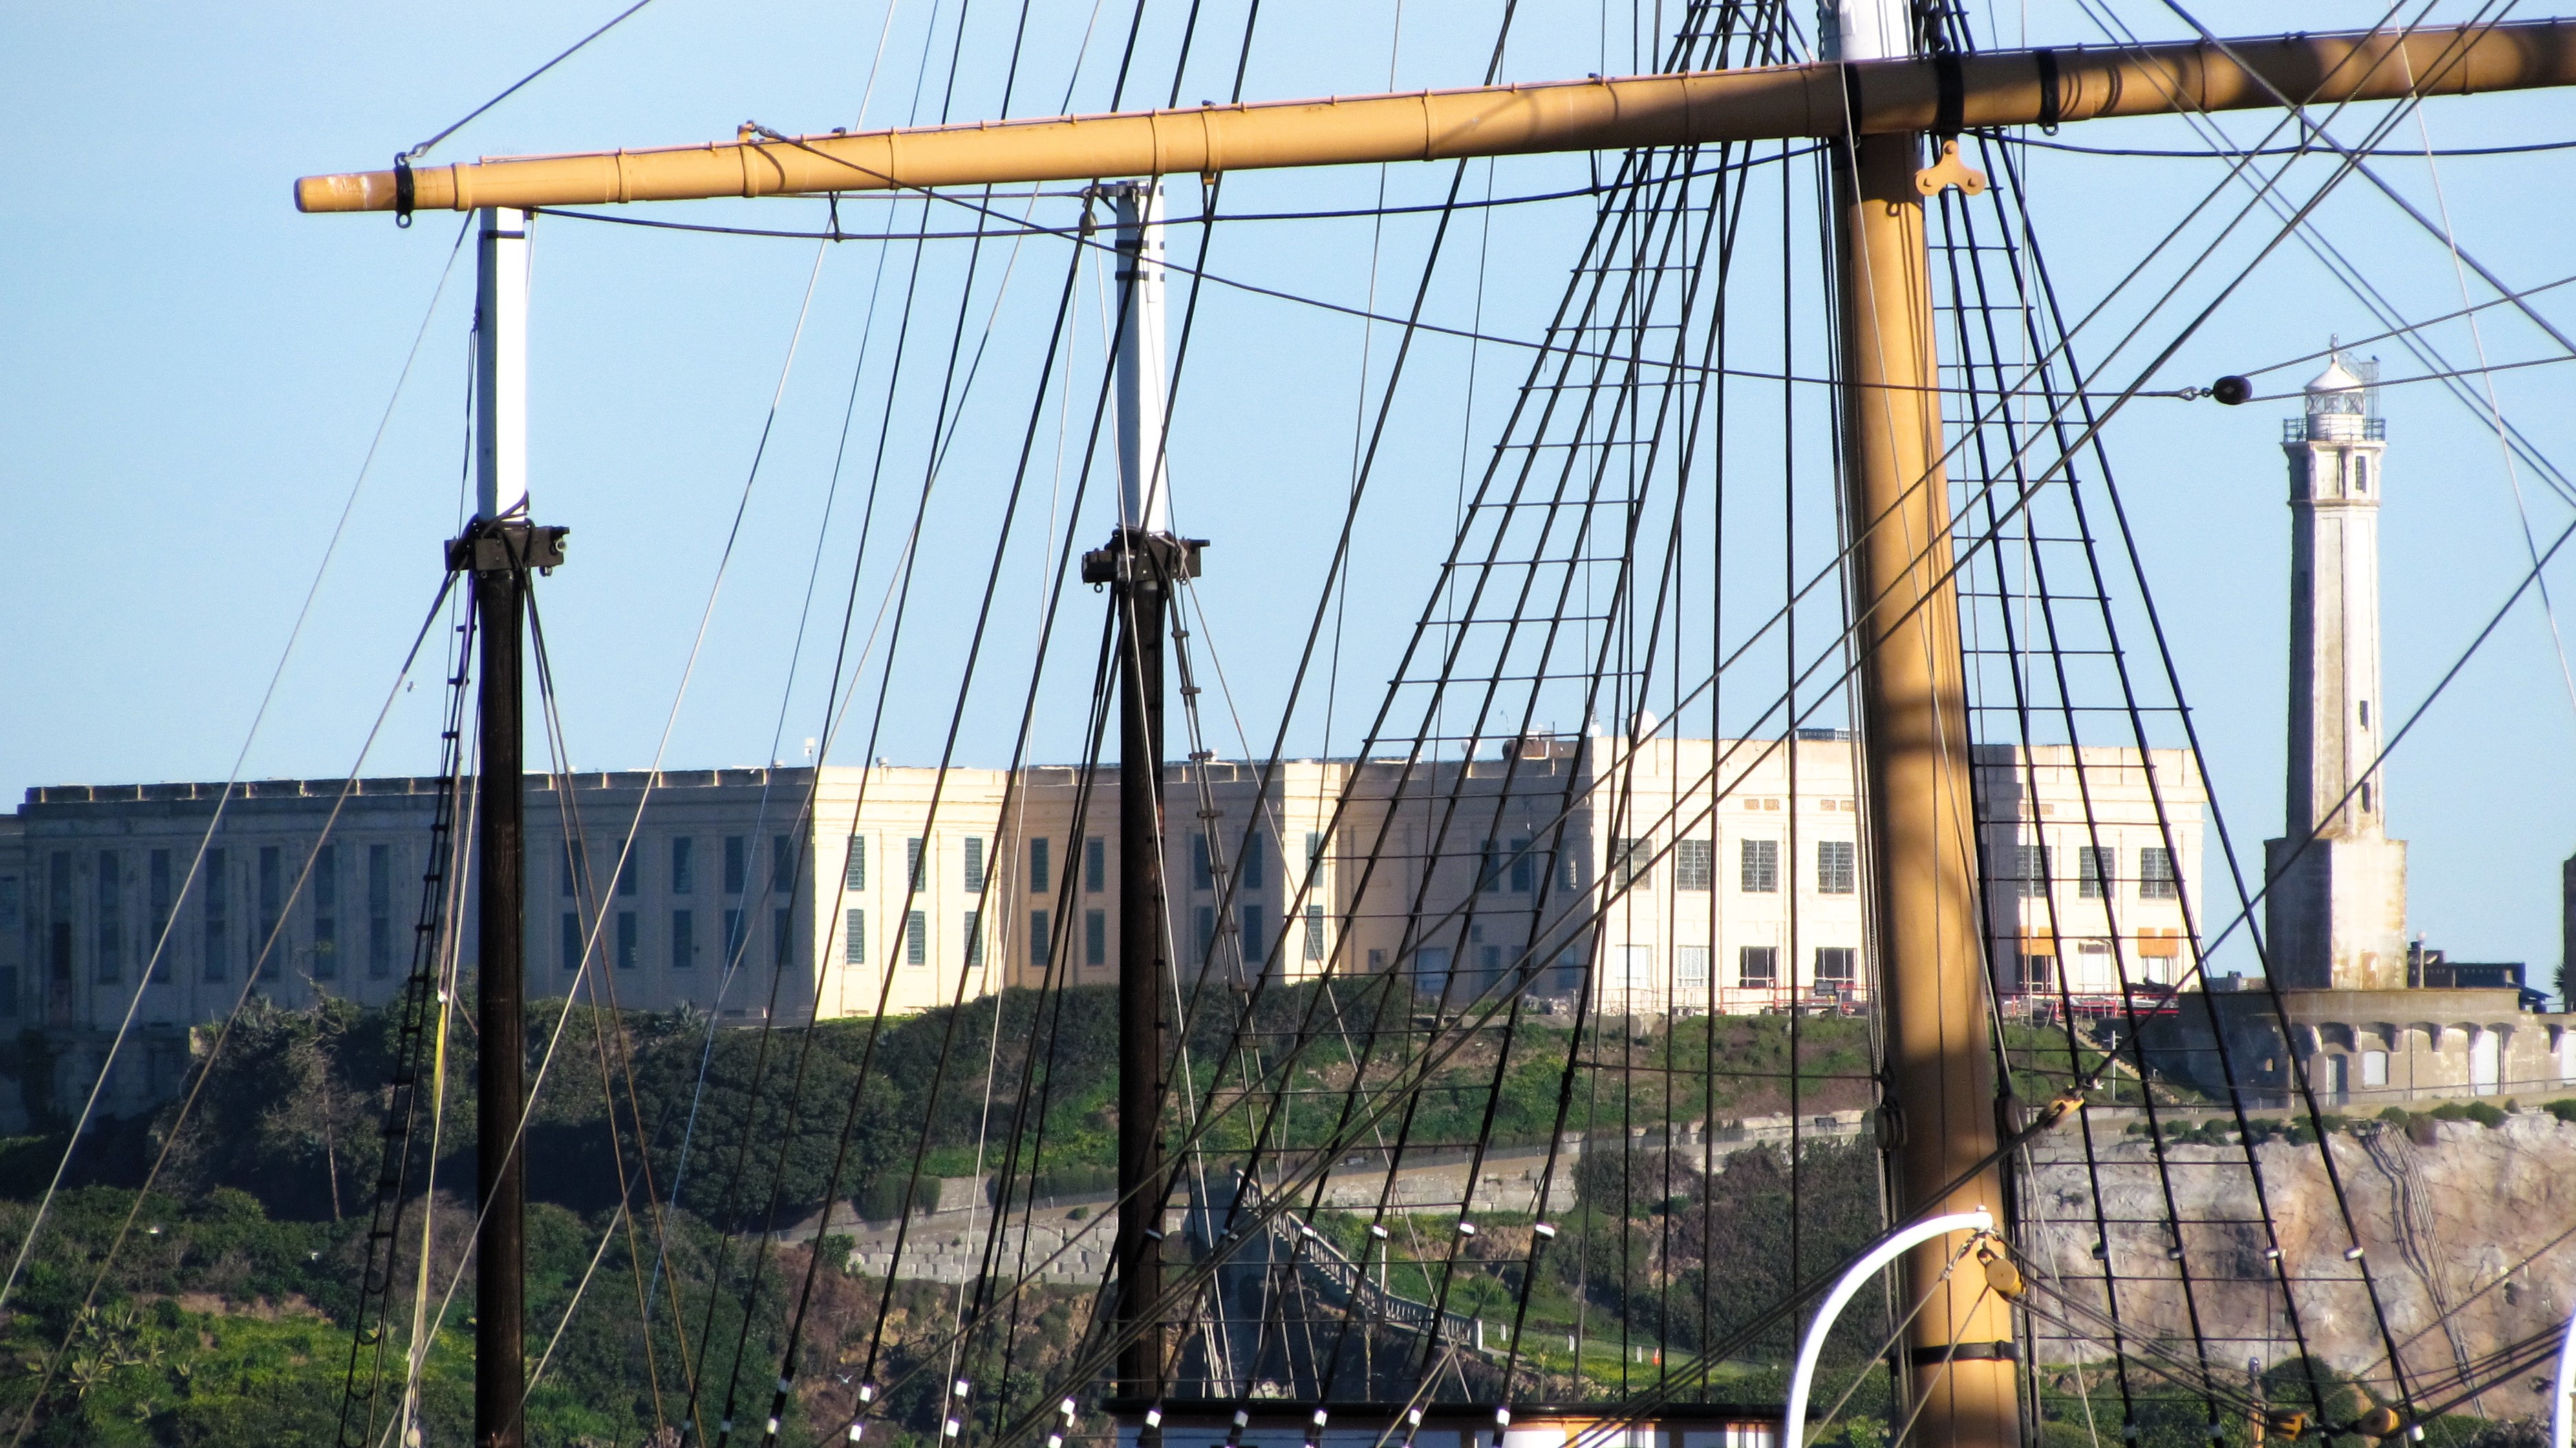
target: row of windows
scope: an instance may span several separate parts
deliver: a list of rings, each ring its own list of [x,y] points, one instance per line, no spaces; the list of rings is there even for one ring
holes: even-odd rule
[[[980,836],[967,836],[960,841],[961,887],[966,894],[981,894],[987,887],[988,840]],[[1026,842],[1027,888],[1034,895],[1053,889],[1052,842],[1047,837],[1033,837]],[[1105,839],[1091,836],[1083,841],[1082,873],[1084,893],[1104,893],[1107,882]],[[868,835],[848,836],[843,886],[854,892],[868,889],[869,872]],[[905,863],[909,890],[926,890],[928,882],[924,873],[925,842],[921,836],[905,838]],[[1200,862],[1205,867],[1205,841],[1200,840]],[[779,879],[793,879],[782,870]]]
[[[641,912],[619,911],[610,916],[600,934],[606,960],[620,971],[641,969],[645,930]],[[698,911],[683,907],[669,912],[665,942],[668,966],[675,971],[695,970],[702,957]],[[722,969],[733,969],[750,960],[747,913],[737,909],[722,910],[714,964]],[[591,944],[589,927],[577,911],[564,911],[559,916],[558,947],[560,969],[567,973],[578,971]],[[772,911],[770,957],[773,965],[783,969],[793,962],[793,911],[783,908]]]
[[[674,895],[697,894],[700,880],[700,854],[694,837],[676,836],[667,840],[668,892]],[[738,897],[749,892],[752,860],[751,837],[733,834],[722,838],[721,894]],[[770,890],[780,898],[793,897],[797,865],[795,837],[782,833],[771,835]],[[559,869],[559,894],[566,898],[581,896],[588,870],[584,854],[567,841]],[[639,860],[646,852],[640,842],[617,861],[616,895],[633,898],[641,893]]]
[[[1781,840],[1764,838],[1739,839],[1737,885],[1740,894],[1776,894],[1782,889]],[[1814,890],[1820,894],[1852,894],[1856,892],[1857,872],[1856,845],[1851,840],[1819,840],[1814,843]],[[1672,852],[1673,886],[1679,891],[1704,892],[1714,889],[1715,844],[1712,840],[1686,838],[1676,841]],[[1649,891],[1654,887],[1652,863],[1656,851],[1653,840],[1625,837],[1617,841],[1612,855],[1620,884]]]
[[[239,968],[264,981],[281,978],[291,956],[299,972],[319,981],[339,979],[346,964],[377,980],[392,975],[397,937],[394,847],[386,843],[347,847],[327,843],[312,851],[309,862],[282,846],[208,848],[198,861],[195,881],[188,880],[184,852],[158,848],[144,852],[138,892],[129,889],[121,851],[98,851],[90,883],[88,950],[91,977],[97,984],[121,984],[129,971],[151,963],[151,984],[174,981],[172,940],[190,919],[181,912],[182,895],[193,896],[200,978],[213,984],[228,981]],[[74,852],[57,850],[44,860],[43,890],[47,911],[40,952],[48,978],[62,988],[75,980],[80,916]],[[309,942],[299,950],[281,928],[288,899],[300,893],[308,911]],[[344,892],[344,863],[358,867],[358,899]],[[307,871],[298,891],[297,870]],[[249,905],[247,920],[235,907]]]
[[[2099,900],[2111,884],[2134,882],[2139,899],[2178,899],[2179,884],[2171,849],[2152,846],[2139,849],[2136,874],[2123,878],[2119,873],[2119,852],[2115,847],[2078,846],[2076,850],[2078,897]],[[2021,898],[2045,898],[2058,878],[2053,870],[2053,849],[2045,845],[2013,845],[2007,859],[1999,860],[1996,874]]]
[[[1780,984],[1780,948],[1772,945],[1753,945],[1738,948],[1734,985],[1741,989],[1776,989]],[[1823,946],[1813,949],[1811,979],[1817,985],[1849,990],[1858,982],[1858,950],[1849,946]],[[1632,945],[1613,952],[1607,964],[1611,989],[1651,989],[1652,948]],[[1691,992],[1707,990],[1711,984],[1712,951],[1708,946],[1678,946],[1673,951],[1674,989],[1686,999]]]

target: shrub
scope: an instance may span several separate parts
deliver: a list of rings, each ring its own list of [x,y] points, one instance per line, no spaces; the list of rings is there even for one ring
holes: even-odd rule
[[[2576,1123],[2576,1097],[2549,1102],[2543,1109],[2562,1122]]]
[[[2506,1113],[2493,1104],[2481,1101],[2470,1103],[2463,1108],[2463,1115],[2485,1127],[2491,1129],[2501,1126],[2506,1119]]]

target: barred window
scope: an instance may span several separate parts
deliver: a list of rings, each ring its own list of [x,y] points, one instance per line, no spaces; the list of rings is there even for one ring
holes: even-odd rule
[[[927,965],[927,933],[926,912],[922,910],[907,911],[905,948],[907,965],[917,967]]]
[[[862,965],[867,962],[866,941],[866,911],[862,908],[850,908],[845,913],[845,964]]]
[[[970,967],[980,966],[982,962],[982,940],[980,926],[981,911],[969,909],[963,912],[963,932],[965,963]]]
[[[1742,893],[1776,893],[1779,888],[1779,841],[1772,839],[1745,839],[1740,842],[1739,888]]]
[[[1304,938],[1303,959],[1310,961],[1320,961],[1326,958],[1326,932],[1323,907],[1319,904],[1309,904],[1306,908],[1304,918]]]
[[[1855,947],[1843,946],[1825,946],[1816,948],[1814,959],[1814,979],[1818,984],[1848,987],[1855,983],[1857,972],[1857,951]]]
[[[1539,868],[1537,857],[1532,853],[1533,841],[1524,838],[1511,840],[1508,872],[1510,893],[1530,894],[1534,888]]]
[[[2050,871],[2049,850],[2045,845],[2016,845],[2012,847],[2012,866],[2005,877],[2014,883],[2015,893],[2024,898],[2045,898],[2049,892]]]
[[[1705,946],[1678,946],[1675,951],[1677,989],[1687,993],[1705,992],[1709,984],[1710,948]],[[1686,998],[1681,1004],[1687,1005],[1692,1003]]]
[[[692,969],[696,962],[696,943],[694,931],[694,912],[688,909],[675,909],[671,914],[670,964],[674,970]]]
[[[1616,841],[1613,860],[1620,885],[1643,890],[1652,890],[1651,860],[1654,854],[1652,840],[1641,838],[1623,838]]]
[[[1822,894],[1852,894],[1856,892],[1856,843],[1848,840],[1824,840],[1817,843],[1817,891]]]
[[[1684,838],[1676,842],[1674,857],[1674,888],[1678,890],[1704,892],[1712,889],[1713,873],[1713,840]]]
[[[1049,840],[1043,837],[1036,837],[1028,841],[1028,889],[1034,893],[1042,893],[1050,889],[1050,859]]]
[[[1106,964],[1106,949],[1107,931],[1105,910],[1092,909],[1085,913],[1084,965],[1098,968]]]
[[[2178,881],[2171,849],[2163,847],[2147,847],[2140,850],[2139,871],[2139,897],[2147,899],[2173,899],[2178,897]]]
[[[1773,946],[1745,946],[1739,948],[1739,987],[1747,989],[1768,989],[1776,985],[1778,949]]]
[[[1034,909],[1029,913],[1029,964],[1042,968],[1051,964],[1051,936],[1049,926],[1049,912],[1043,909]]]
[[[847,861],[845,871],[845,885],[848,890],[861,891],[867,889],[867,837],[855,834],[849,837]],[[790,878],[789,870],[782,868],[776,872],[782,882]]]
[[[983,838],[970,836],[963,840],[964,891],[970,895],[982,893],[985,883],[985,842]]]
[[[2080,846],[2077,850],[2079,869],[2079,897],[2087,899],[2104,899],[2106,882],[2117,875],[2116,853],[2111,848]]]

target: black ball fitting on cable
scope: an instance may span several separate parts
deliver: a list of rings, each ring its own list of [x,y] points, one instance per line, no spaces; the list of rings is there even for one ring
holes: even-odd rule
[[[2247,402],[2252,394],[2251,384],[2246,377],[2234,375],[2219,377],[2209,388],[2209,395],[2222,405],[2237,406]]]

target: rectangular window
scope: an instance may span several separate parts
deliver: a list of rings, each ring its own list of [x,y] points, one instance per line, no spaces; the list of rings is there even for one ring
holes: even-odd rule
[[[1678,989],[1688,995],[1705,993],[1710,983],[1709,977],[1711,957],[1710,948],[1705,946],[1677,946],[1675,950],[1676,983]],[[1686,998],[1684,1004],[1690,1003]]]
[[[1032,893],[1043,893],[1051,889],[1049,841],[1042,836],[1028,841],[1027,889]]]
[[[980,926],[981,911],[971,909],[963,912],[963,940],[966,965],[971,968],[982,965],[982,946]]]
[[[2077,850],[2079,869],[2079,898],[2104,899],[2106,882],[2116,876],[2116,859],[2114,850],[2081,845]]]
[[[121,879],[120,859],[116,851],[102,851],[98,858],[95,882],[96,905],[95,928],[96,946],[95,979],[102,984],[119,983],[122,974],[124,938],[120,887]]]
[[[580,968],[585,950],[585,945],[580,918],[577,912],[565,911],[560,914],[559,937],[559,965],[564,972],[574,972]]]
[[[52,986],[58,994],[67,994],[74,982],[75,924],[76,910],[74,884],[73,855],[68,851],[53,851],[48,860],[48,899],[49,973]]]
[[[574,843],[568,839],[563,845],[560,856],[559,897],[572,898],[578,894],[578,863]]]
[[[1308,831],[1305,836],[1307,869],[1310,875],[1321,868],[1325,861],[1327,846],[1327,834],[1319,831]]]
[[[981,894],[985,887],[985,842],[983,838],[969,836],[963,840],[964,891],[971,895]]]
[[[747,942],[746,913],[739,909],[726,909],[722,914],[722,969],[730,971],[738,967],[744,959],[744,949]]]
[[[1524,838],[1511,840],[1509,844],[1508,887],[1512,894],[1529,894],[1534,888],[1537,875],[1537,860],[1532,851],[1532,840]]]
[[[794,927],[794,911],[790,908],[783,907],[773,910],[772,949],[774,967],[782,971],[791,966],[794,959],[795,934]]]
[[[2147,847],[2140,850],[2138,895],[2143,899],[2173,899],[2178,897],[2178,882],[2171,849],[2163,847]]]
[[[688,837],[676,837],[671,840],[671,891],[675,894],[689,894],[694,892],[694,865],[693,840]]]
[[[166,848],[150,851],[148,858],[149,926],[151,936],[146,948],[151,952],[151,983],[168,984],[172,981],[170,927],[175,907],[174,877],[172,852]],[[0,912],[0,916],[14,916],[14,900],[3,902],[11,908]],[[14,919],[0,918],[0,928],[15,927]],[[15,882],[13,878],[4,886],[14,895]]]
[[[1192,866],[1193,888],[1202,891],[1212,890],[1214,886],[1214,874],[1210,840],[1205,831],[1192,835]]]
[[[383,979],[390,975],[394,943],[392,845],[370,844],[367,855],[368,975],[374,979]]]
[[[848,839],[848,849],[845,861],[845,888],[852,891],[864,891],[867,887],[867,840],[865,836],[853,834]]]
[[[1195,931],[1196,949],[1194,955],[1195,961],[1203,966],[1211,962],[1216,928],[1216,911],[1214,906],[1201,905],[1195,909]]]
[[[1616,841],[1613,855],[1616,878],[1621,886],[1644,890],[1652,890],[1651,862],[1654,852],[1652,841],[1644,838],[1623,838]]]
[[[1713,889],[1713,841],[1685,838],[1677,841],[1674,854],[1674,888],[1681,891],[1704,892]]]
[[[274,980],[280,976],[283,958],[289,947],[279,928],[283,896],[283,865],[281,847],[267,846],[259,849],[257,860],[257,880],[258,902],[257,935],[252,946],[258,953],[257,979]]]
[[[1503,878],[1499,842],[1493,839],[1485,839],[1480,842],[1479,851],[1478,889],[1484,893],[1500,893],[1503,888]]]
[[[1049,911],[1037,908],[1029,913],[1028,960],[1032,967],[1045,968],[1051,964],[1051,936],[1049,926]]]
[[[694,912],[689,909],[674,909],[671,914],[670,963],[673,970],[692,970],[696,963],[696,944],[694,932]]]
[[[1574,851],[1569,850],[1559,858],[1559,889],[1569,892],[1580,889],[1582,868],[1580,860]]]
[[[723,838],[723,892],[730,896],[741,896],[747,890],[748,872],[748,840],[746,836],[730,835]]]
[[[1241,957],[1247,966],[1256,966],[1266,959],[1265,917],[1263,907],[1257,904],[1247,904],[1240,907],[1239,915],[1242,933],[1241,946]]]
[[[622,897],[632,897],[638,895],[640,888],[640,881],[633,841],[628,841],[621,849],[618,865],[616,885],[616,894]]]
[[[911,966],[923,966],[927,964],[927,935],[926,912],[921,910],[908,911],[906,923],[906,965]]]
[[[1739,862],[1739,890],[1743,893],[1777,893],[1779,889],[1779,842],[1774,839],[1745,839],[1740,841]]]
[[[1856,892],[1856,843],[1848,840],[1824,840],[1817,843],[1817,891],[1822,894],[1852,894]]]
[[[1266,854],[1263,837],[1257,828],[1244,839],[1240,871],[1242,888],[1252,890],[1266,889]]]
[[[798,871],[797,849],[794,838],[787,834],[774,834],[772,841],[772,874],[771,888],[774,899],[791,900],[795,894]]]
[[[906,843],[906,860],[908,888],[917,893],[925,886],[922,857],[924,841],[922,837],[908,837]]]
[[[2367,1088],[2385,1087],[2388,1083],[2388,1053],[2383,1051],[2365,1051],[2361,1053],[2362,1063],[2362,1085]]]
[[[1739,987],[1746,989],[1768,989],[1776,986],[1778,949],[1773,946],[1744,946],[1739,949]]]
[[[324,844],[316,848],[312,863],[311,974],[316,981],[338,978],[339,933],[338,928],[339,887],[336,844]]]
[[[866,964],[866,911],[862,908],[849,908],[845,913],[844,959],[846,964],[861,965]]]
[[[640,965],[640,917],[635,911],[620,911],[616,918],[615,968],[622,971],[635,971]]]
[[[1849,988],[1855,983],[1857,971],[1857,948],[1844,946],[1825,946],[1816,948],[1814,959],[1814,978],[1817,984]]]
[[[2012,867],[2006,876],[2014,885],[2016,894],[2023,898],[2044,898],[2049,894],[2050,866],[2048,847],[2041,845],[2014,845],[2012,849]]]
[[[1092,967],[1101,967],[1107,963],[1106,941],[1107,940],[1106,911],[1094,909],[1085,912],[1084,927],[1084,965]]]
[[[1096,894],[1103,892],[1105,885],[1105,841],[1099,837],[1088,837],[1084,843],[1084,889],[1086,893]]]
[[[1323,906],[1319,904],[1309,904],[1305,909],[1303,958],[1308,961],[1323,961],[1326,957],[1326,931]]]
[[[20,1011],[19,999],[20,984],[18,967],[14,966],[0,966],[0,1018],[16,1018]]]

